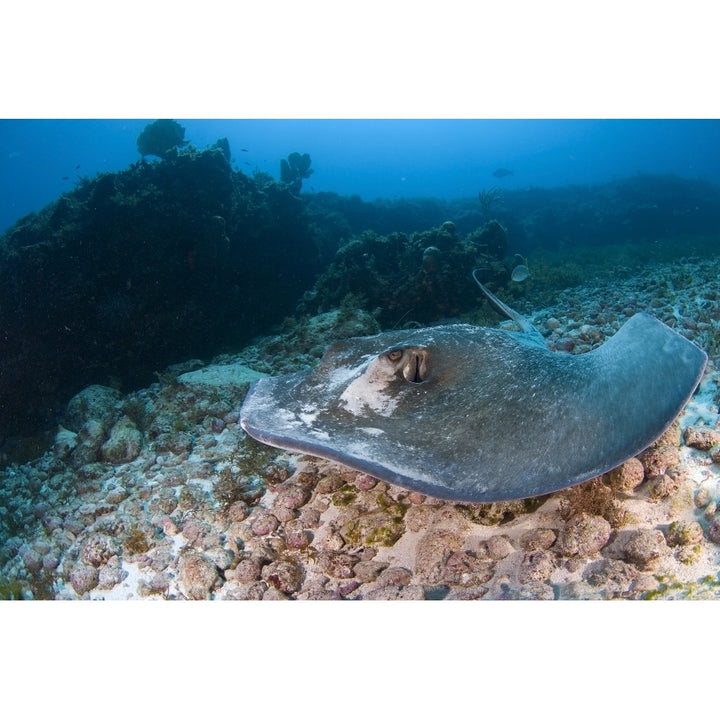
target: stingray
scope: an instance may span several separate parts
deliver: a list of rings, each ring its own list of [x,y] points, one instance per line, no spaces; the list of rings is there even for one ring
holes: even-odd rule
[[[648,313],[634,314],[606,343],[582,355],[550,351],[539,331],[528,320],[498,299],[475,278],[495,308],[517,323],[520,331],[460,324],[384,332],[373,336],[352,338],[332,344],[314,369],[284,376],[263,378],[252,384],[241,410],[241,425],[250,436],[269,445],[333,460],[389,483],[441,499],[470,502],[492,502],[540,496],[597,477],[643,451],[663,434],[686,404],[701,379],[708,358],[702,350]]]

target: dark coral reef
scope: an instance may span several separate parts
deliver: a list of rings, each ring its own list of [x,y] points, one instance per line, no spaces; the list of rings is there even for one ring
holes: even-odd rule
[[[479,290],[471,280],[472,269],[480,268],[484,279],[500,282],[509,279],[509,269],[503,261],[507,243],[506,230],[495,220],[464,238],[459,235],[453,222],[447,221],[440,226],[428,231],[408,234],[395,232],[383,237],[369,231],[343,245],[337,252],[328,269],[321,275],[312,291],[306,294],[300,308],[312,313],[336,307],[351,296],[356,305],[375,314],[382,327],[400,327],[413,323],[426,323],[456,316],[477,307]]]
[[[76,391],[94,382],[114,382],[127,388],[152,382],[154,372],[179,359],[209,355],[227,345],[237,344],[277,322],[293,310],[298,297],[311,285],[317,272],[317,250],[304,215],[303,203],[282,185],[266,178],[254,179],[232,170],[223,146],[200,151],[190,148],[155,162],[140,161],[124,171],[85,180],[38,213],[19,220],[0,242],[0,436],[14,434],[47,418]]]

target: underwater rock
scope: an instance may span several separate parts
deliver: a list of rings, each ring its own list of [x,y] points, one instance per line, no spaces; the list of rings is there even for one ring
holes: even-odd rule
[[[96,421],[102,428],[104,432],[111,426],[119,414],[119,405],[122,399],[122,394],[116,389],[100,385],[92,385],[85,388],[71,398],[68,404],[64,415],[63,426],[69,430],[78,433],[88,420]]]
[[[666,536],[667,544],[672,547],[686,545],[693,545],[702,541],[703,535],[703,530],[701,525],[696,521],[685,522],[681,521],[673,521],[667,529]]]
[[[264,536],[273,533],[279,526],[279,521],[275,515],[267,511],[256,509],[253,513],[251,523],[252,532],[257,536]]]
[[[227,517],[232,522],[240,522],[249,516],[250,510],[248,504],[241,500],[239,500],[231,504],[227,511]]]
[[[390,566],[381,571],[377,579],[377,583],[379,587],[400,587],[409,585],[413,577],[412,573],[409,569],[399,566]]]
[[[115,539],[107,535],[100,533],[94,533],[85,538],[81,546],[80,553],[80,558],[85,564],[98,567],[108,562],[113,556],[117,556],[120,551],[119,545]]]
[[[604,558],[598,562],[591,564],[583,576],[591,586],[602,588],[605,599],[624,597],[629,593],[632,585],[639,573],[636,567],[618,559],[610,559]]]
[[[261,574],[261,565],[254,560],[247,558],[240,561],[233,571],[234,578],[240,583],[251,583],[260,580]]]
[[[393,512],[392,508],[399,506],[389,506],[390,511],[386,509],[370,512],[361,513],[358,517],[351,519],[340,528],[340,534],[346,543],[353,546],[392,546],[402,535],[404,531],[404,525],[402,521],[402,511]]]
[[[329,551],[321,551],[316,558],[317,566],[327,575],[333,578],[346,579],[354,577],[353,567],[360,561],[360,557],[349,555],[345,553]]]
[[[72,451],[70,457],[70,462],[73,467],[78,468],[88,465],[97,461],[100,448],[105,438],[105,430],[103,424],[99,421],[95,419],[88,419],[79,430],[77,439],[78,443]]]
[[[611,524],[604,518],[597,515],[590,515],[581,512],[571,517],[565,524],[559,535],[556,548],[558,552],[567,557],[588,557],[600,551],[608,542],[611,532]]]
[[[161,526],[164,534],[169,537],[173,537],[177,535],[180,531],[178,527],[171,517],[164,517],[161,521]]]
[[[548,550],[556,541],[556,534],[552,529],[546,528],[536,528],[527,531],[522,534],[519,539],[519,544],[522,549],[528,552],[539,550]]]
[[[435,516],[435,509],[430,505],[410,505],[404,518],[407,529],[413,532],[418,532],[427,528],[432,522]]]
[[[383,570],[388,567],[388,563],[371,560],[357,562],[354,568],[355,577],[362,583],[374,582]]]
[[[181,456],[189,453],[192,449],[194,442],[193,436],[186,432],[179,431],[177,432],[164,432],[160,434],[155,438],[154,445],[155,452],[160,453],[171,453],[175,455]]]
[[[655,444],[642,453],[639,458],[644,468],[646,477],[653,477],[663,475],[668,469],[677,465],[680,461],[680,457],[679,448],[668,445]]]
[[[705,508],[716,499],[716,495],[717,491],[716,482],[712,480],[705,480],[696,491],[694,500],[696,507],[701,509]]]
[[[291,484],[280,487],[275,503],[275,507],[281,507],[294,510],[299,508],[307,502],[310,496],[310,492],[305,488],[299,485]]]
[[[255,582],[246,585],[242,585],[236,588],[232,589],[231,593],[228,595],[228,599],[244,601],[256,601],[265,599],[264,597],[267,587],[263,582]]]
[[[630,589],[633,593],[639,597],[643,597],[648,593],[652,593],[656,591],[660,588],[660,583],[653,575],[647,574],[640,574],[632,583]]]
[[[415,573],[422,581],[434,584],[442,581],[444,568],[450,557],[462,548],[462,538],[458,534],[444,530],[431,530],[419,539],[416,550],[415,563]]]
[[[141,597],[147,597],[153,595],[158,595],[167,596],[172,578],[170,574],[166,572],[158,572],[153,575],[149,581],[141,580],[138,585],[138,592]]]
[[[265,373],[258,372],[240,363],[224,365],[210,365],[197,370],[182,374],[176,379],[181,383],[190,387],[209,388],[219,388],[248,386],[259,378],[266,377]]]
[[[116,556],[110,558],[107,563],[100,568],[98,574],[98,588],[102,590],[108,590],[120,583],[128,577],[129,573],[125,570],[121,568],[119,558]]]
[[[210,598],[211,591],[220,577],[215,563],[205,554],[195,550],[190,550],[182,555],[179,562],[179,581],[187,597],[192,600],[206,600]]]
[[[211,531],[211,527],[209,523],[198,520],[196,519],[190,518],[182,525],[182,536],[193,544],[197,542]]]
[[[129,496],[128,490],[120,486],[112,486],[108,488],[104,501],[114,506],[118,505]],[[167,510],[167,512],[171,512],[172,510]],[[176,506],[174,504],[172,509]],[[173,497],[174,499],[174,492]]]
[[[77,433],[60,426],[55,436],[53,443],[53,454],[56,459],[64,459],[76,446],[78,442]]]
[[[322,513],[320,509],[306,504],[300,511],[298,518],[305,528],[316,528],[320,525]]]
[[[715,516],[708,525],[707,532],[708,537],[713,543],[720,544],[720,516]]]
[[[320,543],[322,549],[332,552],[336,552],[342,549],[345,545],[345,541],[340,533],[336,529],[332,529],[325,534]]]
[[[632,493],[643,481],[645,472],[642,462],[637,458],[631,458],[620,466],[607,473],[607,478],[612,488],[617,491],[625,493]]]
[[[686,427],[684,434],[684,440],[686,445],[702,450],[709,451],[715,445],[720,445],[720,430],[702,426],[691,426]]]
[[[288,548],[295,549],[304,549],[308,547],[312,539],[311,535],[303,526],[301,521],[292,519],[285,524],[285,541]]]
[[[650,570],[654,568],[660,559],[667,551],[667,546],[664,535],[660,530],[654,529],[640,529],[633,532],[624,549],[625,556],[641,570]]]
[[[33,549],[26,546],[25,548],[21,549],[19,553],[22,559],[25,570],[32,575],[39,573],[42,568],[42,555]]]
[[[489,589],[484,586],[468,586],[470,587],[452,590],[445,598],[447,600],[457,600],[472,601],[481,599],[487,594]]]
[[[278,560],[267,565],[262,568],[261,576],[269,585],[274,587],[281,592],[289,595],[299,591],[303,581],[304,573],[302,567],[293,562],[282,560]]]
[[[436,234],[434,240],[434,245],[429,247],[434,247],[442,251],[450,251],[452,248],[458,241],[456,234],[455,225],[451,221],[447,221],[441,225]],[[427,249],[423,256],[427,253]]]
[[[265,601],[286,601],[290,600],[290,597],[275,587],[271,585],[266,588],[263,594],[262,599]]]
[[[442,573],[443,582],[461,586],[475,585],[489,581],[493,575],[493,561],[486,557],[480,557],[471,551],[461,550],[451,554],[446,563]]]
[[[318,246],[302,201],[288,201],[289,193],[274,180],[262,192],[255,180],[230,167],[223,147],[167,155],[177,138],[156,150],[166,157],[162,162],[138,162],[123,171],[79,180],[75,187],[41,212],[22,218],[0,238],[0,325],[4,330],[4,351],[0,355],[0,426],[28,433],[45,427],[72,395],[90,383],[112,377],[125,387],[141,387],[155,380],[154,372],[188,357],[205,357],[268,330],[294,309],[299,298],[312,284],[319,269]],[[68,430],[76,432],[87,417],[76,423],[62,422]],[[247,298],[252,298],[256,309],[248,313]]]
[[[137,458],[142,448],[142,434],[131,419],[124,415],[111,429],[108,440],[101,447],[101,455],[104,460],[116,465],[128,463]]]
[[[224,572],[230,568],[235,560],[235,553],[228,549],[216,546],[211,547],[204,547],[205,553],[208,558],[213,561],[219,571]]]
[[[510,555],[514,550],[509,538],[505,535],[493,535],[487,542],[487,549],[490,557],[495,560],[500,560]]]
[[[56,570],[60,563],[60,559],[57,554],[53,553],[49,553],[43,556],[42,561],[42,566],[44,570],[51,572]]]
[[[99,574],[97,568],[85,565],[74,569],[70,572],[69,580],[76,593],[81,596],[95,588],[98,584],[99,580]]]
[[[391,601],[415,601],[426,600],[425,591],[422,585],[389,585],[385,586],[377,587],[362,595],[363,599],[368,600]]]
[[[682,485],[683,479],[679,473],[670,470],[669,472],[650,478],[648,485],[648,491],[651,498],[655,500],[659,500],[670,496],[676,493]]]
[[[518,581],[523,585],[535,583],[541,583],[548,579],[555,569],[555,566],[552,554],[542,550],[536,550],[525,554],[521,563],[518,569]]]

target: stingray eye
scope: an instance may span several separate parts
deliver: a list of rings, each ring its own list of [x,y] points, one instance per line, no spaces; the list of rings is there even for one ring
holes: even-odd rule
[[[388,352],[387,355],[388,359],[395,362],[401,359],[403,355],[403,349],[396,349]]]

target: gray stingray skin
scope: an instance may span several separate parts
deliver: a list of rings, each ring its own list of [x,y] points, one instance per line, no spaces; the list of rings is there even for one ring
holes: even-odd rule
[[[528,321],[508,308],[483,288],[505,313],[524,321],[522,332],[458,324],[391,332],[334,343],[314,369],[285,376],[260,379],[252,386],[241,409],[241,425],[248,434],[266,444],[330,459],[388,482],[438,498],[472,502],[502,501],[543,495],[603,474],[645,449],[667,429],[693,393],[702,376],[708,358],[703,351],[652,316],[639,312],[624,324],[617,333],[596,350],[578,355],[551,352]]]

